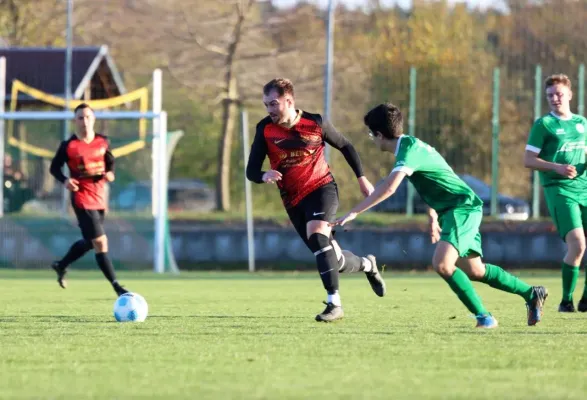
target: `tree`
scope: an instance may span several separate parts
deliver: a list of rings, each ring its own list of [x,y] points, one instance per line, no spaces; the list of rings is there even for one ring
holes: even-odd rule
[[[322,26],[322,22],[316,14],[306,20],[298,17],[311,6],[302,7],[292,14],[281,15],[274,9],[262,9],[255,0],[232,0],[220,3],[213,1],[199,1],[197,8],[188,2],[178,0],[152,4],[136,12],[144,18],[149,18],[150,24],[145,25],[150,37],[155,30],[163,33],[159,45],[165,48],[164,62],[168,72],[174,80],[183,86],[197,92],[198,96],[214,111],[214,106],[220,104],[221,133],[218,146],[217,203],[218,210],[228,210],[230,206],[230,183],[234,134],[238,119],[239,106],[260,97],[260,87],[277,73],[287,70],[293,71],[295,66],[305,61],[308,65],[298,70],[305,81],[311,80],[316,61],[313,54],[306,56],[300,51],[306,45],[305,40],[295,40],[302,27],[310,31]],[[298,23],[292,31],[289,23],[293,18]],[[161,15],[167,16],[162,21]]]
[[[389,13],[378,23],[379,33],[377,43],[378,55],[375,59],[373,74],[373,97],[378,101],[390,100],[398,104],[407,114],[409,101],[409,67],[416,68],[418,77],[416,127],[418,136],[434,145],[458,171],[473,173],[480,177],[489,176],[490,145],[491,97],[491,82],[492,70],[497,64],[497,59],[486,50],[484,45],[485,33],[480,20],[464,6],[449,7],[445,2],[419,4],[406,19],[398,10]]]
[[[63,34],[66,23],[66,13],[63,1],[55,0],[0,0],[0,35],[8,45],[15,46],[52,46],[65,44],[65,37]]]

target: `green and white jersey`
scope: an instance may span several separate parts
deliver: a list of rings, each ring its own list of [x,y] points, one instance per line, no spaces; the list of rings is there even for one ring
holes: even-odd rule
[[[395,153],[396,157],[396,162],[392,172],[398,171],[405,172],[424,202],[439,213],[459,207],[477,207],[482,206],[483,202],[465,182],[458,177],[440,154],[432,147],[426,143],[412,136],[402,135],[398,141]]]
[[[537,120],[532,127],[526,147],[526,150],[537,153],[538,157],[546,161],[561,164],[574,165],[577,170],[577,178],[570,179],[550,171],[539,171],[543,187],[557,185],[561,187],[570,189],[579,188],[587,188],[587,177],[585,171],[585,166],[587,146],[587,121],[583,116],[573,115],[570,119],[564,120],[554,114],[550,113]]]

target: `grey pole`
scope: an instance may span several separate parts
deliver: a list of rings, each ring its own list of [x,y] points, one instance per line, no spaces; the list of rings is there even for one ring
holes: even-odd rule
[[[245,190],[246,212],[247,240],[249,272],[255,272],[255,247],[254,236],[253,213],[253,209],[251,187],[251,182],[245,177]],[[246,110],[242,110],[241,113],[241,125],[243,141],[244,159],[245,166],[248,162],[249,154],[249,133],[248,114]]]
[[[327,33],[326,52],[325,82],[324,83],[324,116],[326,120],[331,120],[332,81],[333,67],[333,48],[334,22],[334,4],[335,0],[329,0],[328,5]],[[327,162],[330,162],[330,155],[331,149],[329,145],[326,145],[325,152],[325,157]]]
[[[6,57],[0,57],[0,110],[3,114],[5,112],[6,92]],[[0,182],[4,187],[4,170],[5,148],[5,120],[1,118],[0,123],[0,162],[2,162],[2,168],[0,168]],[[0,190],[0,217],[4,217],[4,199],[3,190]]]
[[[67,0],[67,15],[66,38],[65,68],[64,83],[65,107],[65,111],[69,111],[71,96],[71,87],[72,65],[72,44],[73,4],[73,0]],[[67,207],[69,196],[68,192],[63,186],[62,193],[62,216],[67,216],[68,205]],[[63,120],[63,140],[66,140],[69,134],[69,121]]]

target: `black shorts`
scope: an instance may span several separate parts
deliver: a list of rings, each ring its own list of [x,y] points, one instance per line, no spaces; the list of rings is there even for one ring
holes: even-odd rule
[[[92,210],[82,209],[77,207],[73,207],[74,211],[75,212],[82,235],[85,240],[90,241],[99,237],[105,234],[104,227],[103,228],[104,220],[104,210]]]
[[[339,204],[337,184],[332,182],[315,190],[302,199],[296,206],[286,210],[294,227],[304,242],[308,245],[306,227],[308,222],[314,220],[334,222]]]

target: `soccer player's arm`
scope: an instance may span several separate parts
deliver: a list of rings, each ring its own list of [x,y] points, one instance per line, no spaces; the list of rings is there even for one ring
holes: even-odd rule
[[[427,205],[426,206],[426,213],[429,219],[429,221],[437,221],[438,217],[438,215],[434,209]]]
[[[63,141],[60,145],[56,153],[51,162],[50,168],[50,172],[53,177],[60,182],[64,184],[68,178],[63,174],[62,168],[66,164],[67,160],[67,142]]]
[[[115,162],[115,158],[111,150],[110,143],[109,139],[107,141],[108,145],[106,151],[104,155],[105,171],[105,179],[109,182],[113,182],[115,178],[114,172]]]
[[[544,143],[545,132],[545,128],[541,120],[535,122],[531,130],[525,150],[524,161],[524,166],[530,169],[542,171],[554,171],[559,164],[548,162],[539,157],[541,151]]]
[[[432,208],[426,204],[426,214],[428,215],[429,229],[430,238],[432,243],[436,243],[440,240],[441,230],[438,220],[438,215],[436,211]]]
[[[358,153],[350,141],[343,135],[337,131],[329,121],[322,122],[323,140],[334,148],[341,152],[358,179],[364,176],[364,175],[360,158]]]
[[[410,152],[411,144],[404,146],[402,143],[397,156],[395,165],[389,176],[385,178],[383,182],[376,187],[372,194],[371,194],[349,212],[359,214],[367,210],[385,200],[394,194],[397,190],[404,178],[413,174],[416,169],[416,160],[410,157]]]
[[[264,127],[261,122],[257,125],[255,137],[252,144],[246,169],[246,176],[248,180],[259,184],[264,183],[263,176],[266,173],[262,169],[263,164],[268,152],[266,143],[263,131]]]
[[[372,194],[367,197],[350,211],[352,213],[360,214],[385,200],[394,194],[404,178],[407,176],[406,172],[394,170],[386,179],[376,187]]]

